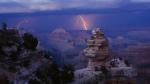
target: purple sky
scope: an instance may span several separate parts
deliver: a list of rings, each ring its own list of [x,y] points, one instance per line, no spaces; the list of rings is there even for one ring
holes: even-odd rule
[[[31,12],[40,11],[51,10],[49,11],[54,10],[60,10],[76,8],[77,9],[93,9],[110,8],[118,8],[122,7],[126,8],[127,7],[139,9],[145,9],[150,8],[150,0],[0,0],[0,13],[8,13],[25,12]]]
[[[146,30],[150,30],[150,0],[0,0],[0,22],[6,22],[8,23],[10,27],[17,27],[18,24],[22,24],[19,26],[34,31],[42,30],[45,31],[54,29],[62,27],[66,29],[81,29],[83,28],[83,24],[80,19],[79,16],[83,16],[87,23],[89,29],[96,27],[101,27],[105,29],[103,30],[113,31],[111,30],[124,31],[133,30],[137,29]],[[23,22],[24,20],[28,20],[28,22]]]

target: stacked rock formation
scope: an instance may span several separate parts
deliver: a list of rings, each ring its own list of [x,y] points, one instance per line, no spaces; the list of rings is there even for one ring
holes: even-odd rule
[[[93,29],[92,33],[92,37],[88,40],[87,41],[87,46],[89,46],[85,49],[84,50],[84,54],[88,59],[88,63],[87,67],[79,70],[75,71],[75,80],[74,84],[135,84],[135,80],[136,72],[134,68],[128,63],[121,58],[113,58],[109,56],[108,48],[109,50],[108,41],[106,37],[105,37],[103,32],[98,28],[94,29]]]
[[[98,28],[97,28],[92,31],[92,35],[91,39],[88,40],[87,43],[88,46],[84,51],[85,56],[89,59],[88,66],[88,67],[93,68],[96,66],[104,65],[104,62],[105,64],[107,58],[108,58],[109,55],[108,50],[108,41],[106,37],[105,37],[103,32]]]

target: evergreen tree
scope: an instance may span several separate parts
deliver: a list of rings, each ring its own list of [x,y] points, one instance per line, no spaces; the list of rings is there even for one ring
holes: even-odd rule
[[[130,64],[128,60],[126,60],[124,61],[127,66],[130,66]]]
[[[52,64],[50,68],[49,69],[50,73],[49,74],[52,80],[52,83],[55,84],[61,84],[60,79],[60,71],[57,65],[56,64]]]
[[[68,84],[73,81],[74,77],[74,69],[72,65],[64,65],[64,67],[61,73],[61,84]]]
[[[29,80],[28,84],[43,84],[39,82],[39,81],[35,79],[30,79],[32,80]]]
[[[5,30],[7,29],[7,25],[4,21],[2,24],[2,29]]]
[[[32,34],[28,33],[25,33],[23,36],[24,44],[23,42],[24,47],[28,49],[35,50],[38,44],[38,42],[37,38],[35,38]]]

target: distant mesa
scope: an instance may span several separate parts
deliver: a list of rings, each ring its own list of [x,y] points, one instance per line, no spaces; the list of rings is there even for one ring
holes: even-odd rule
[[[67,33],[65,29],[63,28],[59,28],[55,29],[52,33],[52,34],[57,33]]]

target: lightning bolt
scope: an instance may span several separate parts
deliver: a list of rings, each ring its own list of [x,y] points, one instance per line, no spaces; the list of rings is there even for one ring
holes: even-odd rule
[[[80,15],[81,16],[79,16],[81,21],[83,25],[84,30],[88,30],[87,23],[84,18]]]

